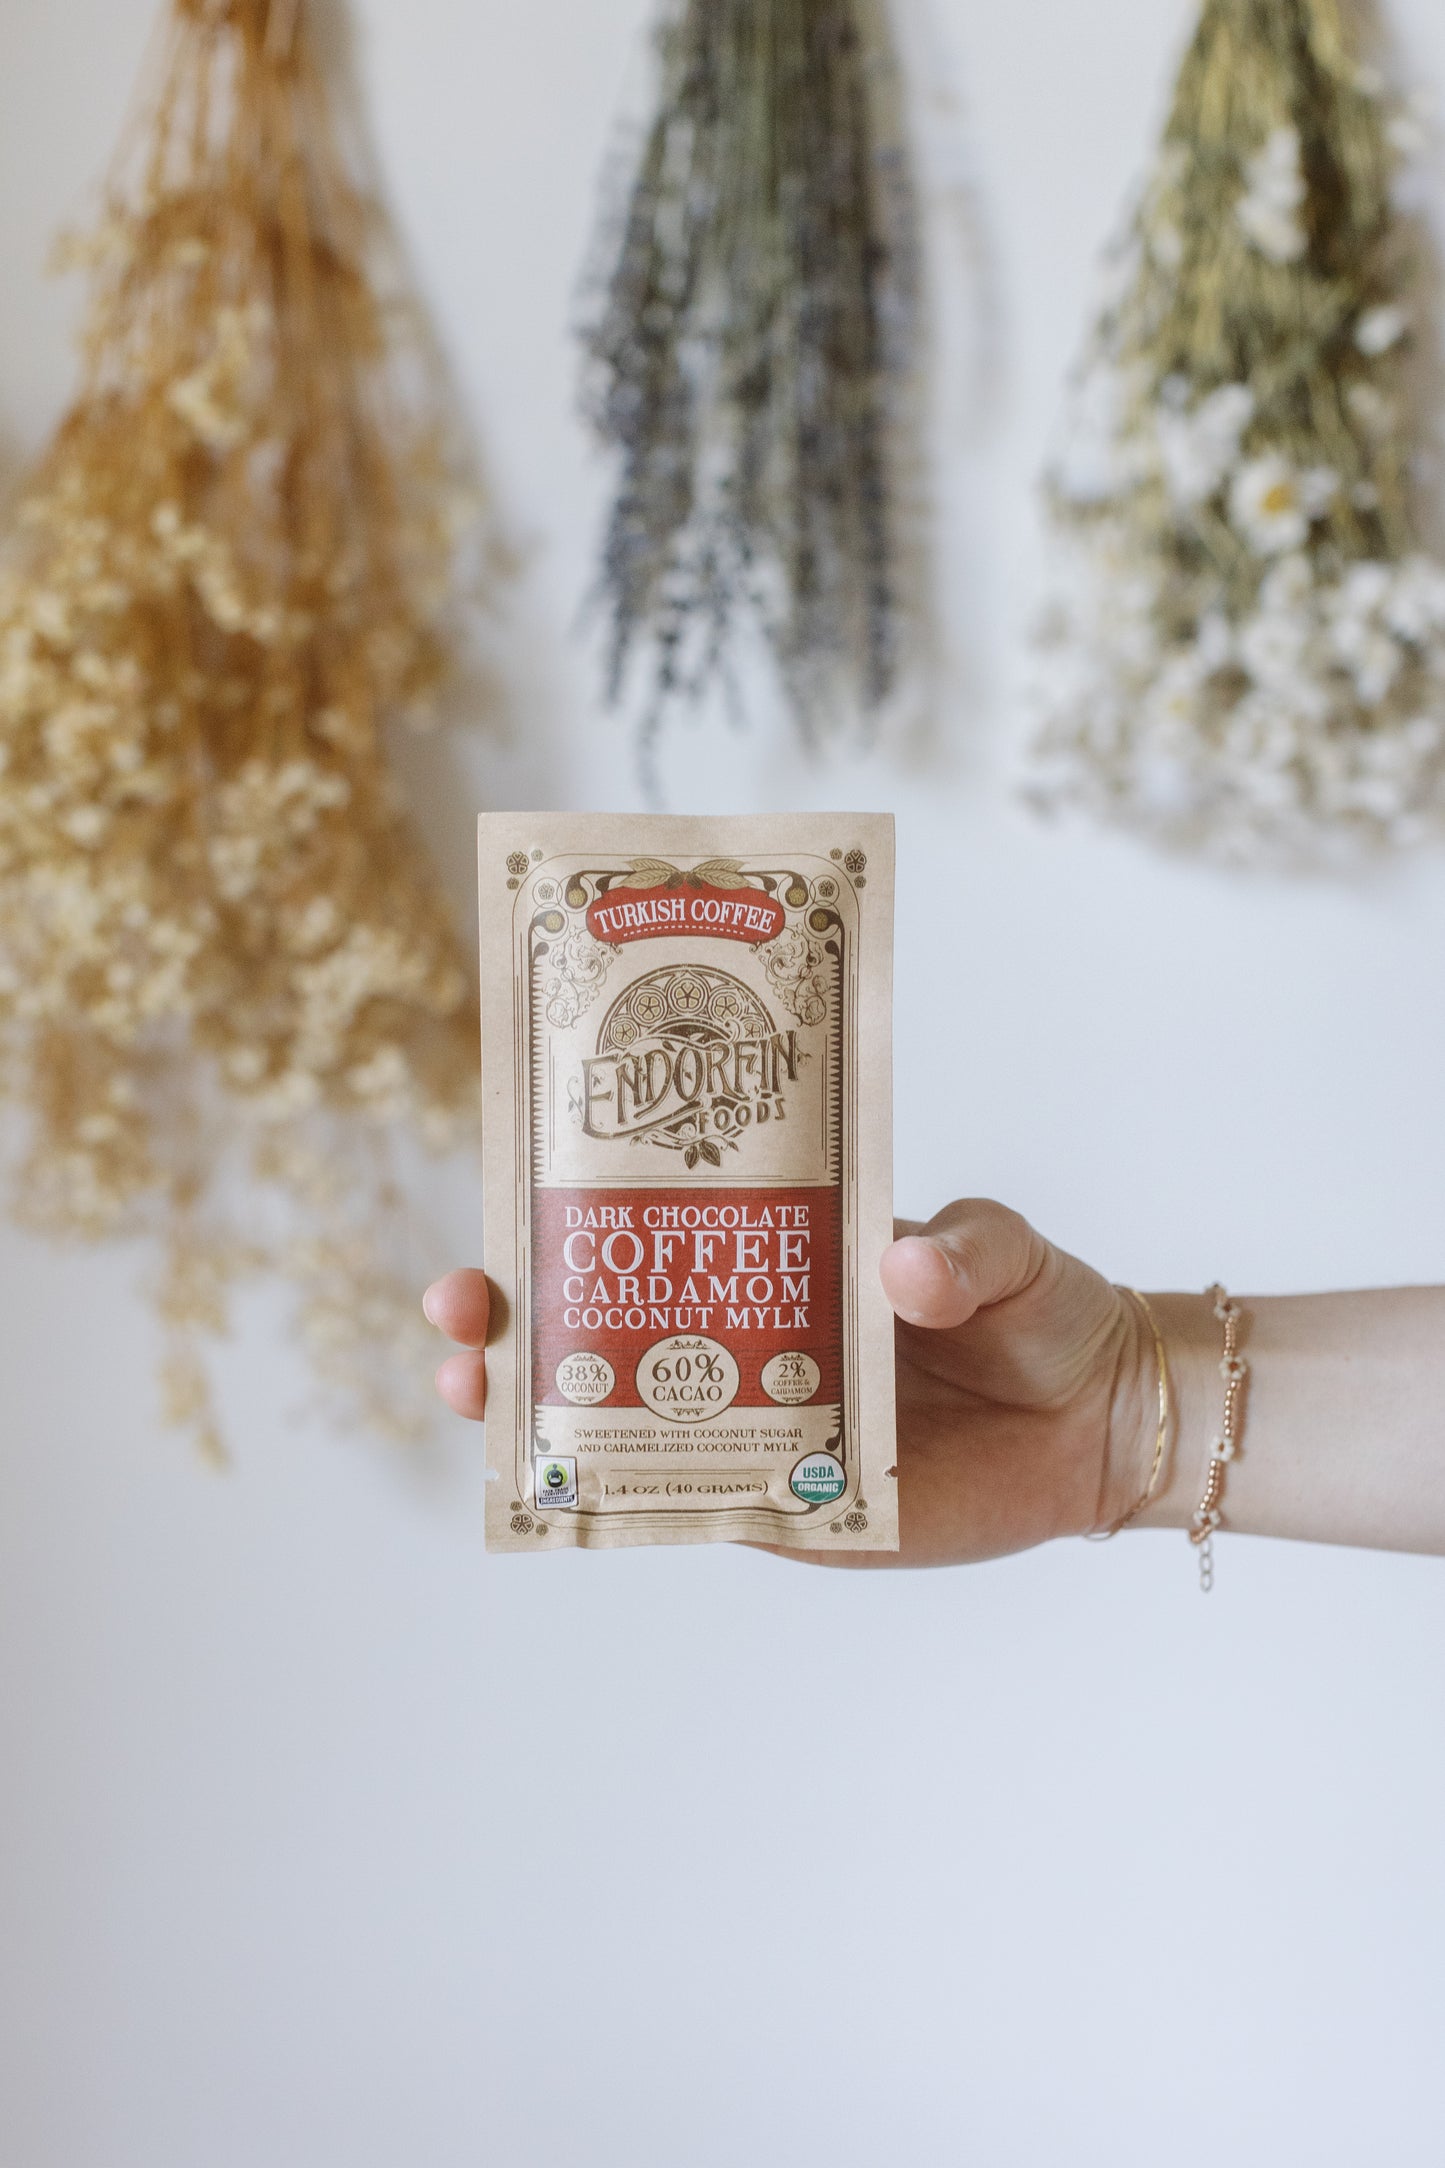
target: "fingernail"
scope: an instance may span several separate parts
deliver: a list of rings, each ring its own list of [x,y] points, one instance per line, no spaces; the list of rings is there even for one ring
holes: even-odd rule
[[[960,1278],[957,1261],[954,1255],[947,1245],[934,1235],[920,1233],[907,1239],[927,1247],[933,1255],[944,1263],[951,1277],[957,1282]]]
[[[428,1321],[434,1325],[438,1324],[434,1309],[434,1303],[439,1283],[434,1283],[425,1290],[422,1300],[422,1306],[423,1312]]]
[[[912,1303],[902,1301],[890,1294],[889,1299],[896,1316],[908,1323],[922,1324],[924,1319]],[[897,1238],[884,1253],[882,1262],[885,1266],[888,1259],[900,1248],[923,1239],[916,1234]]]

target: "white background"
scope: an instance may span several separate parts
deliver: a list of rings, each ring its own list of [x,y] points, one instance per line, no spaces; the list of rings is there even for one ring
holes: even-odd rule
[[[253,1301],[223,1367],[237,1472],[216,1480],[157,1425],[140,1258],[62,1255],[7,1232],[0,1239],[0,2151],[5,2168],[843,2168],[915,2164],[1435,2168],[1443,2156],[1445,1566],[1225,1540],[1214,1598],[1202,1603],[1182,1536],[1071,1546],[968,1573],[832,1577],[726,1549],[489,1561],[481,1551],[479,1438],[458,1424],[427,1473],[296,1416],[306,1383],[267,1299]],[[1130,842],[1036,829],[1014,806],[1024,634],[1040,593],[1035,478],[1085,316],[1091,261],[1145,155],[1189,12],[1184,0],[907,0],[937,304],[928,478],[940,604],[938,665],[894,749],[813,772],[794,758],[763,688],[746,737],[707,725],[679,736],[668,768],[674,808],[881,805],[899,814],[898,1198],[922,1214],[959,1192],[999,1193],[1118,1278],[1263,1290],[1445,1277],[1445,865],[1437,858],[1352,886],[1243,880],[1161,861]],[[499,641],[512,736],[413,766],[464,912],[472,806],[635,804],[626,730],[599,710],[593,660],[573,634],[605,485],[575,418],[569,321],[598,178],[643,25],[643,0],[366,0],[360,53],[395,203],[528,564]],[[141,58],[152,0],[6,0],[0,16],[0,429],[28,457],[66,399],[78,293],[41,276],[52,231],[87,208]],[[1434,0],[1393,0],[1407,77],[1445,86],[1445,19]],[[453,1253],[476,1249],[479,1185],[468,1167],[455,1183]]]

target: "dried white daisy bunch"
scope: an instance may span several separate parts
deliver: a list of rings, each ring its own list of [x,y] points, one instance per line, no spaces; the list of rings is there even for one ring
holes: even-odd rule
[[[29,1114],[18,1206],[32,1224],[89,1237],[148,1230],[167,1243],[160,1302],[171,1332],[169,1411],[220,1452],[197,1335],[223,1326],[225,1287],[240,1269],[285,1271],[302,1287],[302,1325],[321,1369],[385,1419],[421,1403],[395,1365],[416,1309],[395,1240],[388,1139],[399,1129],[444,1144],[474,1116],[475,1018],[468,969],[433,874],[397,803],[382,735],[389,718],[421,719],[450,668],[466,485],[424,332],[409,313],[354,146],[342,143],[302,0],[172,0],[156,99],[119,172],[89,258],[94,267],[83,385],[28,489],[0,579],[0,1084]],[[255,1205],[240,1229],[219,1202],[238,1155]]]
[[[1416,324],[1414,260],[1397,192],[1397,164],[1419,127],[1387,103],[1380,78],[1351,50],[1337,0],[1208,0],[1178,81],[1161,151],[1121,251],[1048,482],[1050,509],[1065,546],[1044,649],[1043,720],[1031,793],[1043,805],[1074,805],[1165,840],[1237,859],[1324,861],[1438,832],[1445,812],[1445,569],[1419,545],[1402,363]]]

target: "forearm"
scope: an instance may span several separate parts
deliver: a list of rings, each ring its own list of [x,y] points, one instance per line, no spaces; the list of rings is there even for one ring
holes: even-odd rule
[[[1241,1350],[1250,1364],[1238,1455],[1227,1467],[1222,1509],[1224,1530],[1445,1555],[1445,1288],[1408,1288],[1285,1298],[1242,1298]],[[1168,1294],[1149,1297],[1164,1335],[1177,1407],[1171,1449],[1158,1494],[1136,1525],[1188,1528],[1204,1484],[1211,1442],[1219,1433],[1225,1385],[1219,1370],[1223,1333],[1207,1297]]]

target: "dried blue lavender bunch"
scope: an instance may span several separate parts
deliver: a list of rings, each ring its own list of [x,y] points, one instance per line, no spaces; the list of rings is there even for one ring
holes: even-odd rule
[[[658,731],[671,711],[730,681],[737,636],[747,620],[763,631],[804,739],[814,742],[827,723],[873,715],[894,682],[897,614],[887,470],[892,393],[905,353],[909,287],[903,161],[896,145],[879,144],[886,76],[866,47],[855,0],[674,0],[658,31],[661,95],[629,190],[605,220],[597,260],[606,266],[585,333],[587,408],[603,440],[619,454],[620,476],[605,535],[600,584],[609,615],[608,696],[619,699],[637,662],[645,677],[642,760],[649,774]]]

